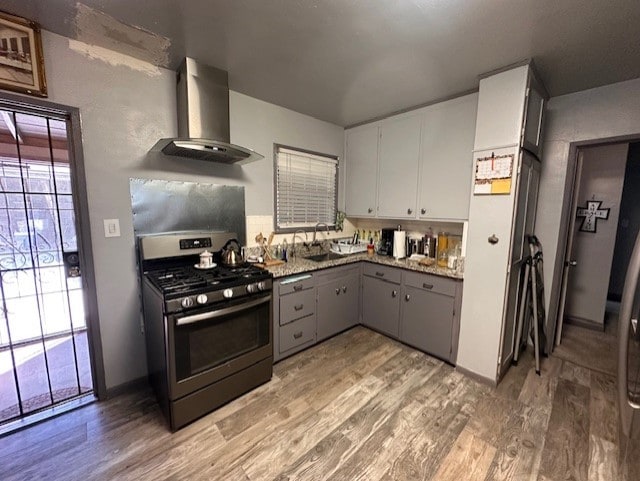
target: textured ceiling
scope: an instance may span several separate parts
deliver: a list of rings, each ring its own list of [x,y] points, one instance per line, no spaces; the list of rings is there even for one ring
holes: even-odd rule
[[[69,0],[3,0],[0,9],[38,21],[44,29],[113,49],[174,69],[185,55],[228,71],[230,89],[341,125],[350,125],[418,105],[428,103],[477,88],[478,75],[532,57],[543,82],[552,97],[640,76],[640,0],[208,0],[85,0],[82,4]]]

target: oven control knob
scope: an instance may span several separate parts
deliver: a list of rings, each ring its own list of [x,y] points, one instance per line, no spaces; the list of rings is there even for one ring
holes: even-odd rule
[[[224,298],[228,299],[233,297],[233,290],[229,288],[225,289],[224,289],[222,294]]]
[[[263,281],[261,281],[257,283],[257,287],[259,291],[264,291],[266,288],[266,283]]]
[[[256,284],[248,284],[246,287],[246,291],[251,294],[252,293],[256,293],[258,290],[258,285]]]
[[[183,308],[188,308],[192,306],[193,306],[194,303],[192,298],[191,297],[187,297],[182,299],[181,304]]]
[[[202,305],[207,303],[208,299],[207,295],[203,294],[201,294],[196,297],[196,299],[197,303]]]

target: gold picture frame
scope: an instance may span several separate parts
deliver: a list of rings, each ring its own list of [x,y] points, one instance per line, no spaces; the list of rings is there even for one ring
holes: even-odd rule
[[[47,91],[44,67],[44,61],[40,29],[38,23],[0,11],[0,88],[42,97],[47,97]]]

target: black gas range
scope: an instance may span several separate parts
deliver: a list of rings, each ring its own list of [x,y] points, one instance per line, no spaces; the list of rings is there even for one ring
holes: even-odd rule
[[[273,359],[272,326],[272,277],[269,272],[250,264],[229,267],[221,265],[219,255],[214,255],[215,266],[205,269],[199,268],[199,254],[206,249],[215,253],[219,252],[227,241],[235,237],[235,233],[207,232],[197,231],[144,236],[139,238],[139,250],[142,273],[142,291],[149,378],[173,430],[178,429],[271,378]]]
[[[168,313],[196,307],[209,306],[213,304],[250,296],[271,290],[271,274],[267,271],[248,263],[238,266],[231,267],[218,264],[206,270],[195,267],[199,257],[192,257],[178,264],[174,262],[157,263],[149,265],[144,274],[163,295]]]

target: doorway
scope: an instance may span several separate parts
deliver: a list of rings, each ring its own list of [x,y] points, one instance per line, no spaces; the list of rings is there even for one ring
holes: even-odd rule
[[[74,400],[91,399],[102,391],[103,379],[101,358],[98,347],[95,287],[89,249],[88,228],[79,229],[86,217],[86,192],[78,181],[81,164],[77,158],[79,133],[71,112],[54,108],[42,102],[27,105],[21,98],[4,96],[0,100],[0,428],[33,418],[35,414],[45,414],[54,408]]]
[[[558,313],[556,320],[554,355],[592,369],[614,375],[616,371],[616,345],[618,305],[628,262],[640,219],[640,210],[637,199],[640,182],[640,143],[624,141],[578,146],[576,152],[576,168],[572,204],[568,224],[562,288]]]

